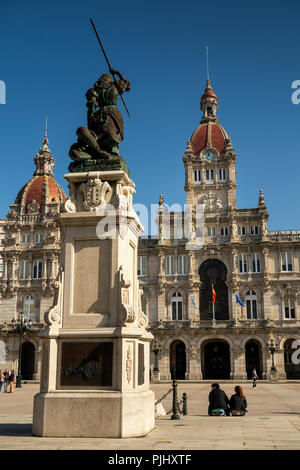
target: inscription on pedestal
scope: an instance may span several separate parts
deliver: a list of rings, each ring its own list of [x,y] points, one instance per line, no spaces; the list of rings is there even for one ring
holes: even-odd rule
[[[61,386],[81,386],[85,387],[96,386],[112,386],[112,369],[113,347],[113,342],[62,342],[61,374]]]
[[[144,373],[145,369],[144,362],[144,345],[139,343],[138,346],[138,385],[143,385],[144,383]]]

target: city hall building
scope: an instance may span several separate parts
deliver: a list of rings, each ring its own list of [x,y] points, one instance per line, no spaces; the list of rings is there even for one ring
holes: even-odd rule
[[[151,329],[157,343],[163,350],[157,354],[160,379],[171,379],[170,370],[175,369],[177,379],[246,379],[251,377],[251,371],[255,367],[261,379],[269,379],[272,365],[272,356],[269,349],[272,341],[276,349],[273,356],[278,379],[300,378],[300,366],[292,363],[293,341],[300,338],[300,231],[267,231],[268,214],[262,189],[258,196],[258,204],[256,208],[238,209],[236,203],[236,156],[231,140],[217,118],[218,99],[208,80],[201,101],[202,118],[187,144],[184,156],[186,204],[196,208],[197,204],[204,204],[204,243],[201,249],[189,249],[190,245],[185,239],[172,237],[172,229],[179,220],[184,220],[184,213],[170,213],[171,232],[164,238],[163,216],[159,217],[158,239],[141,239],[139,253],[139,279],[143,292],[142,303],[144,312],[148,315]],[[216,293],[216,300],[213,306],[212,284]],[[164,206],[162,195],[159,204],[164,214]],[[236,296],[243,300],[244,307],[237,303]],[[152,367],[156,356],[152,352]]]
[[[166,230],[165,221],[166,209],[162,196],[159,203],[157,239],[141,239],[139,244],[138,271],[140,286],[143,290],[142,307],[149,320],[149,327],[161,351],[156,354],[160,379],[170,379],[173,368],[178,379],[194,380],[211,379],[247,379],[255,366],[261,379],[269,379],[272,363],[271,340],[274,344],[273,359],[277,372],[272,378],[287,379],[300,378],[300,366],[292,362],[293,342],[300,338],[300,231],[267,231],[268,214],[262,190],[258,196],[258,204],[256,208],[238,209],[236,205],[236,156],[230,138],[217,119],[218,100],[208,80],[201,102],[202,119],[188,143],[184,156],[186,203],[194,208],[191,226],[195,229],[195,238],[199,237],[196,206],[204,206],[203,246],[198,248],[190,241],[176,235],[174,227],[185,220],[185,213],[170,213],[170,233]],[[32,326],[23,338],[21,351],[23,379],[39,379],[41,366],[41,344],[38,334],[44,325],[44,315],[54,302],[57,291],[61,234],[57,218],[60,206],[67,198],[53,177],[54,159],[48,147],[48,140],[46,134],[41,149],[34,159],[36,168],[33,176],[20,190],[3,224],[5,235],[2,257],[3,273],[1,286],[0,337],[0,369],[18,367],[19,338],[12,319],[17,319],[21,311]],[[243,300],[244,308],[236,302],[236,296]],[[216,293],[216,300],[213,305],[212,284]],[[153,370],[155,354],[151,352],[151,366]]]

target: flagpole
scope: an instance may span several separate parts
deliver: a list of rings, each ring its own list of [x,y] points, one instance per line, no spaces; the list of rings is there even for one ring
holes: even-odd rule
[[[215,326],[215,306],[214,297],[213,300],[213,320],[212,322],[214,328]],[[212,292],[213,294],[214,287],[213,282],[212,285]]]

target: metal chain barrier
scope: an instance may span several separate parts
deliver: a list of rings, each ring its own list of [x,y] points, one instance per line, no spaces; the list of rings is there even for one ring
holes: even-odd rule
[[[172,388],[167,391],[169,392],[167,392],[159,399],[155,402],[155,406],[156,405],[158,404],[167,397],[173,390],[173,388]]]

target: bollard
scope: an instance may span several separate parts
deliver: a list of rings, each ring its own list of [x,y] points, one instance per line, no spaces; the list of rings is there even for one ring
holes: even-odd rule
[[[185,393],[183,393],[183,398],[182,396],[183,404],[183,415],[185,415],[185,417],[188,413],[187,412],[187,394]]]
[[[179,410],[178,405],[177,388],[177,384],[175,379],[173,376],[173,414],[171,417],[172,420],[180,420]]]

